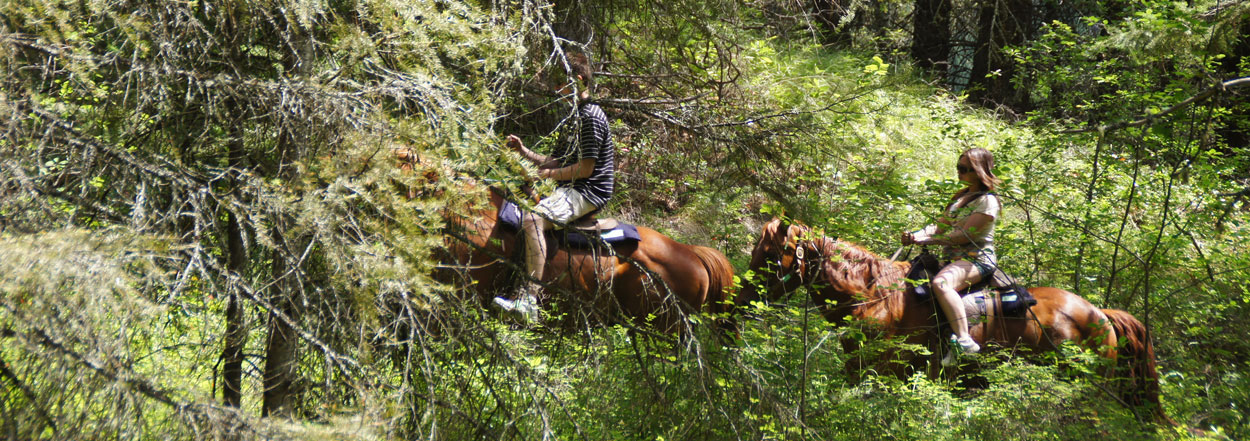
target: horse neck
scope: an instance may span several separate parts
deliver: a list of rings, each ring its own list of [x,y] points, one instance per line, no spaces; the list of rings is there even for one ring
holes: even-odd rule
[[[488,191],[490,206],[478,209],[480,201],[471,201],[451,207],[445,208],[445,215],[450,231],[457,234],[471,242],[473,246],[480,248],[488,247],[491,243],[491,238],[507,239],[497,226],[498,222],[498,213],[504,202],[503,196],[496,189],[492,188]]]
[[[819,273],[820,279],[813,282],[823,285],[821,289],[812,291],[813,300],[820,305],[828,305],[829,300],[836,303],[828,311],[838,322],[848,316],[860,319],[873,319],[888,324],[903,308],[904,296],[889,285],[901,283],[901,270],[894,262],[882,259],[848,244],[839,244],[831,239],[823,238],[820,248],[822,267]],[[845,254],[852,254],[851,258],[858,257],[860,261],[872,259],[858,267],[846,263],[849,257]],[[843,247],[851,247],[854,251],[847,253],[838,252]],[[837,262],[830,261],[831,257],[838,260]]]
[[[848,289],[845,284],[840,282],[846,277],[837,273],[838,269],[836,264],[829,259],[842,259],[834,241],[826,237],[821,237],[809,243],[812,249],[811,255],[818,256],[815,261],[808,263],[818,265],[814,270],[810,269],[805,271],[804,277],[808,277],[809,292],[813,302],[821,308],[833,313],[836,317],[836,321],[841,321],[849,314],[853,315],[856,305],[862,300],[856,298],[856,293]],[[813,284],[819,286],[819,289],[811,289]]]

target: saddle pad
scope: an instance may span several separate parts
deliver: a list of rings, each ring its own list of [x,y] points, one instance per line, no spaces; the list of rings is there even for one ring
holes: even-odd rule
[[[561,242],[574,247],[584,248],[601,243],[599,239],[587,236],[590,232],[569,229],[553,231],[548,233]],[[598,231],[600,238],[610,244],[639,241],[641,238],[635,226],[630,224],[620,223],[614,229],[603,231]],[[505,201],[498,214],[498,221],[514,231],[518,231],[521,226],[521,211],[517,205],[509,201]]]

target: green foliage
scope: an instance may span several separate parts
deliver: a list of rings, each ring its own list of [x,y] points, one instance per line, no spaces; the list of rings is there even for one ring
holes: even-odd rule
[[[1225,129],[1245,126],[1244,103],[1209,101],[1137,126],[1078,135],[1059,131],[1129,121],[1167,108],[1202,90],[1229,68],[1247,6],[1143,2],[1120,20],[1092,17],[1079,24],[1051,23],[1043,36],[1012,52],[1026,71],[1037,111],[1016,122],[922,82],[896,51],[908,38],[898,25],[911,6],[900,2],[851,2],[841,27],[865,51],[840,51],[814,40],[806,4],[706,1],[566,3],[369,0],[157,3],[12,1],[0,5],[0,113],[0,220],[0,432],[30,439],[116,438],[679,439],[1183,439],[1189,426],[1240,439],[1250,434],[1246,372],[1250,268],[1244,207],[1246,155]],[[885,255],[897,249],[897,233],[928,223],[958,187],[952,167],[963,149],[984,146],[995,153],[1007,208],[997,230],[1002,265],[1029,284],[1069,288],[1098,305],[1128,309],[1151,327],[1160,363],[1165,408],[1183,428],[1154,430],[1103,392],[1102,365],[1078,350],[1032,359],[987,354],[980,372],[955,378],[918,374],[904,382],[845,366],[855,356],[899,348],[856,326],[834,327],[800,298],[745,306],[739,343],[727,346],[699,314],[691,332],[664,336],[639,323],[566,327],[551,321],[526,330],[495,317],[463,287],[439,282],[439,250],[458,242],[442,233],[450,214],[465,214],[485,197],[485,184],[516,190],[526,165],[499,148],[501,136],[516,132],[541,150],[561,141],[570,107],[546,93],[547,74],[563,70],[558,50],[584,45],[602,72],[596,98],[608,112],[618,147],[618,192],[607,212],[687,242],[719,248],[733,261],[743,284],[761,277],[743,273],[762,220],[782,214]],[[242,348],[241,407],[218,405],[231,342]],[[274,376],[291,380],[286,409],[269,404]],[[409,172],[395,168],[394,149],[410,149]],[[281,369],[285,347],[295,374]],[[256,418],[264,410],[291,418]]]

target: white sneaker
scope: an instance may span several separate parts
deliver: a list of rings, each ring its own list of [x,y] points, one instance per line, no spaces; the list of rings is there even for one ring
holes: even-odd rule
[[[501,297],[494,298],[495,305],[509,315],[520,321],[528,323],[532,323],[537,321],[539,312],[536,298],[530,294],[525,294],[515,300],[511,300]]]
[[[969,337],[959,338],[952,334],[950,338],[950,344],[946,353],[941,360],[941,366],[947,367],[958,365],[958,356],[962,354],[974,354],[979,352],[981,346]]]
[[[974,341],[971,337],[965,337],[957,340],[957,342],[961,348],[962,352],[972,354],[979,353],[980,349],[979,344]]]

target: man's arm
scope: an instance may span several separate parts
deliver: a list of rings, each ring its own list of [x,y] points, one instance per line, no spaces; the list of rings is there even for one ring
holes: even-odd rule
[[[552,179],[558,181],[570,181],[587,178],[593,173],[596,162],[595,158],[583,158],[578,162],[570,166],[558,168],[547,168],[538,170],[538,176],[541,178]]]
[[[519,137],[515,135],[509,135],[507,139],[506,145],[515,151],[527,160],[535,164],[540,168],[549,168],[557,166],[558,162],[553,158],[549,156],[539,154],[525,147]]]

